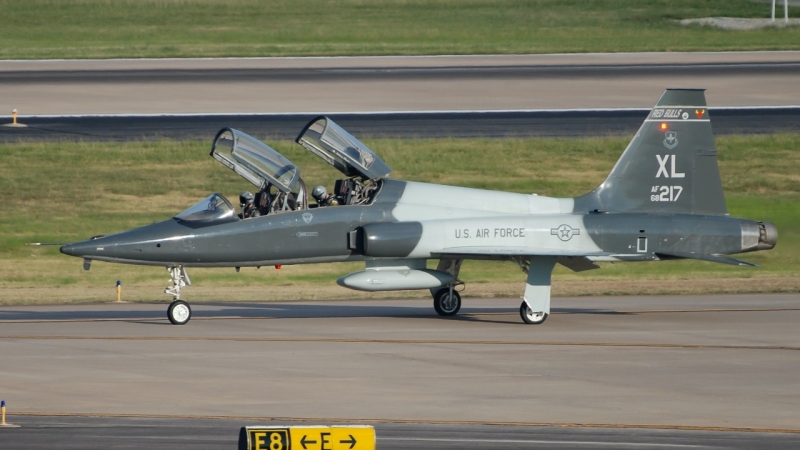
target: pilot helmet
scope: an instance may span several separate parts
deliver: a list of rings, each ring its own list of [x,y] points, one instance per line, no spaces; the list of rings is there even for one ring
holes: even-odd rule
[[[317,186],[312,189],[312,196],[318,203],[322,201],[326,198],[328,194],[327,190],[324,186],[320,185]]]
[[[246,191],[241,193],[239,198],[241,206],[245,206],[254,202],[254,196],[251,192],[247,191]]]

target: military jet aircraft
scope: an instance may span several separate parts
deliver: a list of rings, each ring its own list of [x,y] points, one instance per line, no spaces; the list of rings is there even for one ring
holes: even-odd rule
[[[316,118],[305,127],[295,141],[343,173],[330,195],[322,187],[314,190],[315,203],[309,204],[307,188],[297,167],[273,149],[238,130],[223,127],[214,140],[210,155],[257,187],[257,195],[242,199],[241,215],[225,197],[215,193],[168,220],[120,233],[62,246],[60,252],[84,259],[84,268],[88,270],[92,260],[167,267],[173,284],[164,291],[174,297],[167,314],[172,324],[186,324],[191,318],[191,307],[180,299],[182,288],[191,284],[186,267],[236,267],[352,261],[365,261],[366,268],[338,279],[340,286],[363,291],[430,289],[436,313],[446,317],[457,314],[462,300],[455,289],[463,260],[515,260],[528,276],[519,311],[525,324],[543,324],[550,312],[551,273],[557,262],[577,272],[597,268],[600,261],[645,261],[693,259],[736,265],[752,265],[727,255],[774,248],[778,231],[772,223],[733,218],[728,215],[716,158],[716,150],[703,89],[667,89],[656,104],[604,182],[594,190],[576,198],[556,198],[395,180],[388,177],[392,170],[376,154],[327,117]],[[436,270],[426,268],[429,259],[439,260]]]

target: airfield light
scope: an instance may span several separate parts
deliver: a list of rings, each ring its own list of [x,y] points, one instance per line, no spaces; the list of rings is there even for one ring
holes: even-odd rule
[[[275,269],[280,270],[282,266],[280,264],[276,264],[278,265],[275,265]]]
[[[666,123],[661,123],[660,126],[660,130],[663,131],[667,131],[668,129],[668,124]]]

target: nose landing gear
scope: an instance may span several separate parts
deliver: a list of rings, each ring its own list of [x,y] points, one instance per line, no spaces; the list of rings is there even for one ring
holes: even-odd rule
[[[171,303],[169,307],[167,312],[167,316],[171,323],[177,325],[181,325],[185,324],[190,320],[191,316],[191,309],[188,303],[183,301],[177,300]]]
[[[191,309],[188,303],[180,300],[181,288],[192,284],[184,267],[180,266],[170,266],[166,268],[170,274],[172,286],[165,288],[164,292],[173,296],[173,301],[170,305],[167,312],[167,316],[172,324],[181,325],[188,323],[191,317]]]

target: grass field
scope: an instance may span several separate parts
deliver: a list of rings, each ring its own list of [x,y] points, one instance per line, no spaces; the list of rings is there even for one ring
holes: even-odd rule
[[[27,241],[72,241],[128,229],[168,218],[215,190],[233,199],[251,186],[208,156],[208,143],[163,141],[134,143],[25,143],[0,145],[0,299],[1,303],[107,300],[113,296],[115,280],[122,279],[127,299],[156,301],[168,299],[158,291],[167,284],[164,268],[128,266],[94,262],[91,272],[82,271],[80,259],[60,255],[56,247],[25,247]],[[555,272],[555,294],[794,291],[800,287],[800,134],[717,138],[719,158],[730,213],[735,216],[775,222],[779,229],[779,244],[773,251],[742,255],[743,259],[763,265],[759,270],[693,261],[632,264],[603,264],[603,269],[575,274],[561,267]],[[602,181],[629,139],[611,137],[586,139],[426,140],[366,140],[393,168],[393,178],[556,196],[572,196],[587,192]],[[326,264],[268,269],[197,269],[190,271],[195,285],[187,293],[190,299],[267,299],[353,297],[355,292],[334,286],[336,277],[361,268],[361,264]],[[470,295],[519,295],[525,277],[513,263],[467,262],[461,271]],[[332,185],[338,173],[293,142],[269,142],[299,166],[307,183]]]
[[[343,0],[339,1],[303,0],[0,0],[0,59],[277,56],[481,54],[730,50],[780,50],[800,48],[800,27],[743,31],[728,31],[702,26],[684,27],[673,22],[677,19],[715,17],[769,18],[770,5],[743,0],[438,0]],[[790,17],[800,16],[800,7],[790,8]]]

